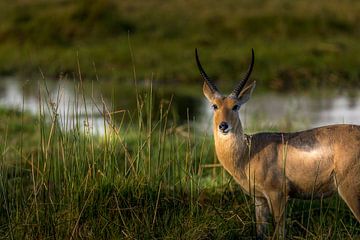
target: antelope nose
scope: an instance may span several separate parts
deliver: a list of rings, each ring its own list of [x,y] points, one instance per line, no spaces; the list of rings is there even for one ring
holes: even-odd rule
[[[226,131],[224,130],[228,129],[228,124],[225,122],[221,122],[219,126],[219,129],[223,131]]]

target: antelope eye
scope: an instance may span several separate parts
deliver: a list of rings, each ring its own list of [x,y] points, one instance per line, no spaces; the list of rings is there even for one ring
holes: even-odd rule
[[[240,107],[239,105],[234,105],[232,109],[234,111],[238,111]]]
[[[215,104],[212,105],[213,110],[217,110],[218,108],[219,107]]]

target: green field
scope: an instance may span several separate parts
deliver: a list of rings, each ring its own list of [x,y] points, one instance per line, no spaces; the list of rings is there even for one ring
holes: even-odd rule
[[[305,89],[312,87],[333,87],[352,88],[359,85],[360,45],[358,44],[360,36],[359,20],[360,2],[347,0],[311,1],[264,0],[246,1],[225,0],[220,3],[216,1],[187,1],[177,0],[164,2],[159,0],[144,1],[140,0],[126,1],[96,0],[90,4],[86,1],[46,1],[42,0],[28,1],[19,0],[15,1],[1,1],[0,6],[0,74],[7,75],[19,74],[28,78],[39,75],[40,69],[49,77],[57,77],[61,74],[72,76],[76,71],[79,58],[85,79],[94,79],[96,74],[105,81],[111,79],[122,82],[132,79],[132,65],[136,66],[139,79],[153,78],[162,82],[174,84],[181,82],[193,83],[199,80],[198,73],[194,63],[194,48],[199,48],[203,62],[210,75],[216,79],[237,80],[246,69],[249,61],[251,48],[255,48],[256,58],[254,78],[262,83],[257,87],[274,90]],[[134,53],[134,59],[131,58],[129,41]]]

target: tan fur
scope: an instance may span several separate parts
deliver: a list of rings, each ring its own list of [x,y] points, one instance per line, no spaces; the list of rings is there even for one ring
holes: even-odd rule
[[[217,108],[214,112],[213,129],[216,153],[219,160],[224,167],[240,185],[245,192],[255,197],[256,201],[257,233],[259,238],[264,237],[267,214],[271,211],[277,224],[280,223],[285,209],[286,203],[289,198],[295,198],[308,199],[326,197],[338,192],[352,211],[356,218],[360,223],[360,126],[343,124],[322,127],[304,131],[291,133],[260,133],[252,135],[244,134],[242,126],[238,112],[233,110],[234,105],[246,102],[249,97],[254,86],[253,84],[243,90],[237,98],[222,96],[218,93],[213,93],[209,87],[204,82],[203,93],[212,104],[216,104]],[[219,130],[220,122],[226,122],[231,129],[226,135]]]

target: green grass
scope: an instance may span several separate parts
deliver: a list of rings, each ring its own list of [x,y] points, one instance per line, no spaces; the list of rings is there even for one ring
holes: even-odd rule
[[[336,87],[352,88],[359,85],[359,58],[360,48],[358,42],[360,32],[358,27],[360,6],[359,1],[347,1],[323,0],[314,2],[309,0],[302,1],[272,0],[245,1],[225,0],[220,3],[214,0],[203,2],[193,0],[187,1],[178,0],[166,2],[158,0],[145,1],[140,0],[130,1],[94,1],[90,4],[86,1],[17,1],[4,1],[0,3],[0,56],[0,74],[19,74],[23,76],[37,75],[40,67],[49,77],[56,77],[62,73],[72,76],[77,68],[77,52],[87,78],[94,79],[97,72],[102,79],[114,79],[120,83],[132,78],[131,68],[132,64],[128,42],[129,35],[135,52],[135,62],[139,79],[147,79],[153,76],[160,81],[174,84],[178,82],[194,83],[199,81],[199,75],[194,63],[194,48],[199,48],[202,61],[210,76],[216,79],[222,79],[222,85],[227,84],[233,86],[247,68],[251,48],[255,48],[256,62],[253,77],[259,81],[258,87],[266,89],[279,90]]]
[[[1,161],[0,166],[0,236],[10,239],[80,239],[84,238],[97,239],[233,239],[254,238],[255,232],[253,206],[250,198],[244,195],[237,185],[216,163],[212,138],[193,129],[190,123],[180,126],[176,124],[176,119],[171,116],[172,108],[170,103],[164,101],[159,114],[155,117],[152,92],[151,88],[135,97],[138,102],[138,108],[133,111],[110,114],[105,114],[104,121],[111,124],[104,136],[91,136],[91,129],[81,127],[83,122],[74,125],[74,129],[67,131],[59,127],[56,109],[57,102],[50,104],[46,93],[41,94],[40,103],[43,109],[49,108],[53,110],[51,116],[45,115],[43,110],[37,117],[21,111],[1,109],[0,138]],[[346,206],[337,196],[330,199],[319,201],[290,201],[287,211],[287,235],[293,239],[349,239],[360,236],[360,226]],[[81,105],[83,91],[77,93]]]

